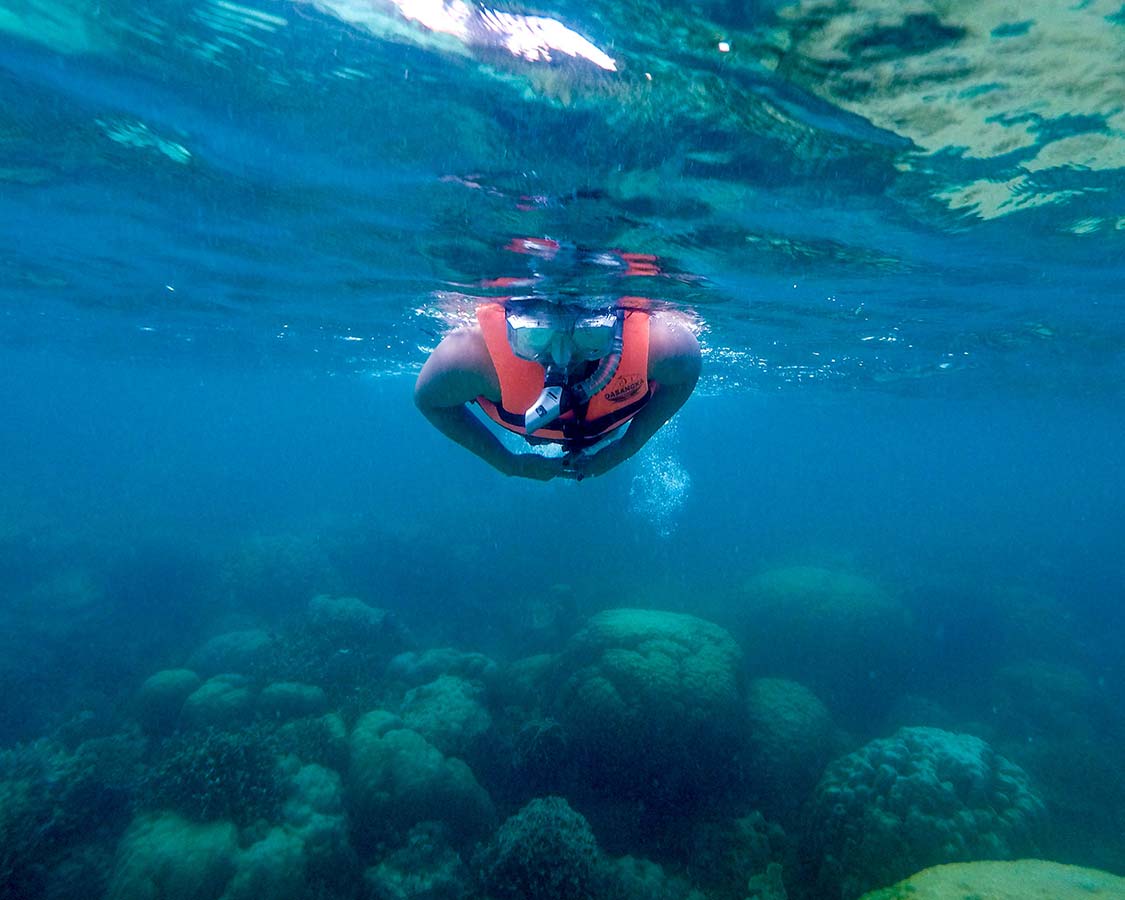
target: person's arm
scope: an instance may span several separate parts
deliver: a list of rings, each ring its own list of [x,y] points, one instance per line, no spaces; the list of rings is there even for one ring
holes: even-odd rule
[[[659,386],[648,403],[633,417],[623,437],[586,459],[579,460],[576,471],[584,476],[602,475],[636,454],[647,442],[683,405],[694,390],[700,374],[701,358],[698,341],[682,315],[674,312],[662,312],[653,316],[650,323],[648,378]]]
[[[547,480],[561,473],[561,460],[544,458],[534,454],[513,454],[466,406],[480,395],[499,400],[499,383],[480,328],[470,325],[446,336],[424,364],[415,387],[414,399],[419,410],[439,431],[505,475]]]

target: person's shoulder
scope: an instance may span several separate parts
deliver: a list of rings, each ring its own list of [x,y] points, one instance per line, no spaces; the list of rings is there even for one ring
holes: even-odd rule
[[[675,384],[693,387],[700,374],[701,354],[700,346],[690,316],[675,310],[660,310],[653,313],[650,320],[649,339],[649,378],[667,386]]]
[[[491,397],[497,393],[495,370],[479,325],[470,324],[458,328],[446,335],[424,363],[415,387],[415,401],[421,406],[447,406],[467,401],[482,394]]]
[[[472,323],[458,327],[444,337],[434,352],[445,364],[459,367],[476,368],[489,359],[487,346],[480,324]]]
[[[686,314],[677,310],[659,310],[651,314],[649,335],[650,355],[657,357],[698,357],[701,352],[692,319]]]

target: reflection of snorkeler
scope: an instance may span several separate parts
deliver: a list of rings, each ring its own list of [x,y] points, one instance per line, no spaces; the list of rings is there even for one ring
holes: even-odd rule
[[[463,327],[445,337],[424,364],[415,389],[415,401],[421,411],[438,429],[504,474],[544,480],[560,476],[580,479],[605,473],[634,454],[689,398],[700,372],[700,348],[684,314],[671,311],[650,312],[646,301],[626,297],[600,310],[537,299],[486,303],[477,308],[477,325]],[[561,448],[563,456],[513,453],[468,406],[474,404],[497,425],[523,436],[530,444],[551,443]]]

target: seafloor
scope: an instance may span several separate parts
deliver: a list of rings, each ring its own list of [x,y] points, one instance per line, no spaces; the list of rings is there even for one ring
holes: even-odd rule
[[[722,596],[670,599],[654,589],[650,603],[615,609],[579,585],[556,584],[482,622],[481,609],[441,609],[392,585],[360,597],[333,591],[332,547],[288,537],[254,538],[206,571],[180,557],[137,554],[100,566],[50,557],[40,545],[6,539],[6,578],[14,588],[5,607],[5,744],[0,760],[0,880],[3,898],[150,898],[204,900],[259,898],[670,900],[851,900],[943,863],[1034,858],[1091,867],[1079,870],[1025,863],[936,870],[878,897],[1125,897],[1125,881],[1091,871],[1125,872],[1125,790],[1121,778],[1122,717],[1100,681],[1087,641],[1058,600],[1019,583],[981,588],[973,598],[929,597],[838,566],[785,565],[733,579]],[[959,629],[935,625],[935,608],[960,602]]]

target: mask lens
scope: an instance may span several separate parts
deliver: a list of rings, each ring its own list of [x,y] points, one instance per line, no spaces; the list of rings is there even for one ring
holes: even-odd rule
[[[507,317],[507,327],[509,342],[514,353],[522,359],[542,362],[547,356],[564,365],[571,359],[596,360],[611,351],[617,316],[611,312],[594,314],[557,312],[547,315],[524,312],[510,312]]]
[[[603,315],[583,317],[576,321],[573,332],[573,339],[576,350],[586,358],[596,358],[606,354],[611,348],[615,323],[615,316]]]
[[[554,323],[527,314],[510,314],[507,319],[509,343],[516,355],[524,359],[533,360],[548,350],[556,330]]]

